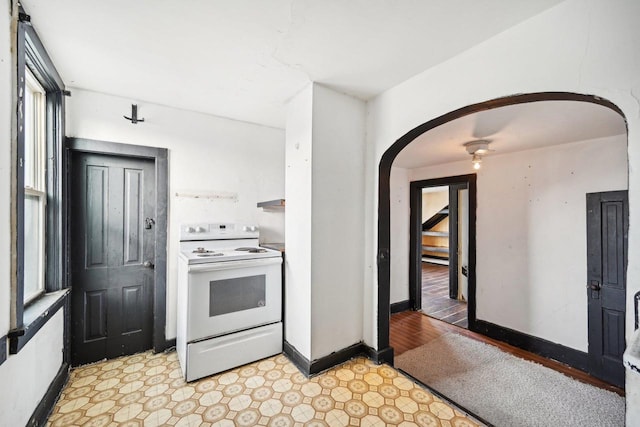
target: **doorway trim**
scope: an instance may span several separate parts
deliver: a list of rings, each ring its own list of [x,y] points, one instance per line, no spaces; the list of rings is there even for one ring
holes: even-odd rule
[[[153,352],[161,352],[175,344],[172,342],[167,342],[165,333],[166,323],[166,290],[167,256],[168,178],[168,150],[164,148],[149,147],[105,141],[68,137],[65,141],[65,151],[63,155],[65,184],[64,188],[66,193],[63,216],[64,220],[63,231],[66,237],[65,254],[66,271],[69,272],[70,248],[69,234],[70,190],[71,152],[79,152],[149,159],[154,161],[154,165],[156,185],[155,222],[155,255],[153,313]]]
[[[466,185],[468,189],[469,216],[468,221],[469,233],[468,248],[468,294],[467,307],[468,329],[474,331],[476,318],[475,304],[476,280],[475,268],[476,262],[476,210],[477,202],[476,198],[477,190],[476,182],[478,178],[476,174],[463,175],[415,181],[410,182],[410,249],[409,272],[409,283],[410,305],[413,310],[421,310],[421,255],[422,251],[421,234],[422,189],[427,187],[444,186],[454,186],[460,184]],[[450,203],[449,210],[453,209]]]
[[[566,92],[538,92],[534,93],[512,95],[469,105],[450,112],[428,121],[412,129],[402,136],[383,153],[378,168],[378,236],[376,260],[378,285],[377,294],[377,360],[393,364],[393,350],[389,343],[390,307],[390,245],[391,235],[390,212],[391,208],[390,191],[390,177],[392,164],[399,153],[419,136],[428,131],[456,119],[479,112],[507,106],[540,101],[570,101],[587,102],[604,106],[616,112],[626,120],[625,116],[621,109],[611,102],[598,96]]]

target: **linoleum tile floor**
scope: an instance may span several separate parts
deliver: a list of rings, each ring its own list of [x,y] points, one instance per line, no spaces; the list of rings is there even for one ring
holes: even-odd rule
[[[482,425],[445,402],[388,365],[378,365],[365,358],[357,358],[308,380],[284,355],[279,355],[190,383],[185,383],[175,352],[155,354],[148,352],[79,367],[72,370],[69,379],[49,419],[49,426],[267,426],[414,426],[443,426],[470,427]]]

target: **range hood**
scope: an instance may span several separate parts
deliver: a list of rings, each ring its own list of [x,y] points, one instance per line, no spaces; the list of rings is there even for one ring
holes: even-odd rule
[[[258,202],[257,205],[258,208],[284,208],[285,206],[285,199],[276,199],[274,200],[266,201],[262,202]]]

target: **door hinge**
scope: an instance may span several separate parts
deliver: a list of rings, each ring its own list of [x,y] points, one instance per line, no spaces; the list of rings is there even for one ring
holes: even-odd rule
[[[151,229],[154,224],[155,224],[155,220],[152,218],[145,218],[145,222],[144,220],[145,225],[145,229]]]

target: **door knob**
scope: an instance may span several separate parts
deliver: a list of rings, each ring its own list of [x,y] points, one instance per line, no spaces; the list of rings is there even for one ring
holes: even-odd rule
[[[590,284],[587,285],[587,288],[592,290],[595,291],[599,291],[601,288],[601,284],[597,281],[593,280]]]
[[[154,268],[154,264],[153,263],[149,261],[145,261],[143,264],[144,267],[153,269]]]

